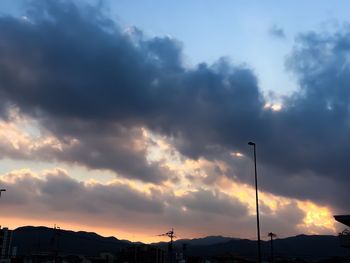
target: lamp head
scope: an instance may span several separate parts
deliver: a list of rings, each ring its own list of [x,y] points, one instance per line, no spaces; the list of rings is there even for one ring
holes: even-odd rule
[[[7,190],[5,189],[0,189],[0,192],[5,192]]]
[[[248,142],[248,145],[253,146],[255,146],[255,143],[253,142]]]

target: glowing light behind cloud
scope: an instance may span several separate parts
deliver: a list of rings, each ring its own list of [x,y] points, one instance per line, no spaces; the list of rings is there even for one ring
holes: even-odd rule
[[[128,186],[128,188],[149,198],[156,192],[173,194],[175,198],[185,198],[189,195],[203,190],[212,192],[215,196],[223,194],[237,200],[247,207],[250,216],[255,216],[255,191],[252,186],[238,181],[229,176],[230,169],[223,160],[214,160],[210,161],[203,158],[197,160],[189,159],[179,153],[171,143],[171,139],[156,134],[144,128],[142,128],[142,137],[135,141],[134,147],[147,147],[147,159],[150,163],[159,162],[176,174],[176,178],[170,179],[161,184],[148,183],[120,177],[116,173],[114,179],[102,183],[96,172],[86,172],[95,174],[93,178],[89,176],[83,183],[87,188],[102,185],[107,185],[119,184]],[[309,201],[296,200],[260,191],[260,203],[267,207],[269,211],[262,211],[262,216],[276,214],[296,201],[298,207],[304,212],[304,219],[297,227],[300,231],[312,234],[323,233],[336,233],[330,208],[318,205]],[[56,223],[63,227],[79,230],[83,229],[98,232],[104,235],[115,235],[120,238],[128,239],[133,241],[140,240],[147,242],[160,241],[161,237],[153,236],[152,233],[161,233],[166,230],[164,218],[159,218],[161,228],[141,231],[138,225],[137,231],[131,231],[132,225],[113,228],[109,226],[96,226],[90,222],[82,222],[78,224],[73,222],[68,222],[59,217],[57,220],[32,217],[28,216],[22,219],[13,220],[13,216],[9,215],[4,219],[3,224],[13,227],[29,224],[51,226]],[[1,122],[1,131],[0,135],[14,151],[30,151],[46,145],[55,150],[62,151],[63,149],[59,140],[45,133],[35,132],[36,136],[30,135],[31,131],[41,130],[28,119],[16,117],[12,123]],[[178,226],[179,230],[184,232],[187,237],[198,237],[198,231],[190,232]],[[232,152],[230,157],[239,159],[248,158],[239,152]],[[179,208],[185,214],[191,212],[185,204]],[[24,167],[15,174],[32,173]],[[11,183],[15,177],[6,177],[2,176],[1,179]],[[40,178],[45,178],[45,174],[53,172],[48,170],[43,172]],[[230,234],[244,237],[243,233],[234,232]],[[164,205],[170,209],[170,203],[164,199]],[[223,174],[214,174],[218,167]],[[222,231],[218,224],[217,228],[218,234]],[[22,124],[31,122],[31,126]],[[214,233],[202,233],[205,235]]]
[[[273,111],[280,111],[282,108],[282,104],[276,103],[266,103],[264,106],[265,109],[271,109]]]
[[[182,176],[179,184],[170,186],[175,188],[175,194],[179,196],[183,195],[188,191],[196,191],[190,187],[191,183],[188,179],[182,175],[187,174],[192,174],[198,177],[206,177],[205,169],[213,165],[213,163],[204,159],[194,160],[187,159],[178,152],[166,139],[153,134],[149,131],[145,131],[146,137],[151,138],[155,143],[148,153],[155,158],[155,156],[161,157],[166,159],[168,164],[172,169],[177,171]],[[260,191],[260,201],[275,213],[281,208],[290,204],[291,202],[296,201],[299,208],[306,214],[302,224],[298,226],[301,232],[304,231],[311,234],[324,233],[335,233],[336,229],[334,225],[334,221],[331,210],[327,207],[318,205],[310,201],[304,201],[283,197]],[[219,177],[212,186],[212,188],[218,188],[226,194],[234,198],[238,198],[241,202],[246,204],[249,209],[250,214],[255,215],[255,190],[251,185],[243,184],[223,176]],[[243,154],[239,152],[231,152],[232,158],[246,158]],[[275,111],[281,110],[282,106],[278,104],[267,106]],[[225,163],[217,161],[215,164],[220,166],[223,171],[227,171]]]

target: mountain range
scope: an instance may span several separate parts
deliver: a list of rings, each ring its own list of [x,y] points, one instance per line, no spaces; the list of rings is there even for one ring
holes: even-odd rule
[[[14,229],[12,245],[17,247],[17,255],[24,255],[32,253],[53,252],[68,254],[81,254],[89,256],[93,256],[106,251],[117,253],[125,247],[141,244],[132,242],[125,240],[120,240],[114,237],[104,237],[94,233],[81,231],[77,232],[67,230],[28,226]],[[301,258],[315,260],[337,256],[350,256],[350,249],[341,248],[337,236],[325,235],[299,235],[297,236],[277,239],[273,241],[275,254],[276,257]],[[256,241],[245,239],[217,236],[209,236],[204,238],[188,239],[182,239],[174,241],[174,250],[181,251],[184,244],[186,244],[187,255],[194,256],[209,257],[231,253],[253,258],[255,257],[257,249]],[[262,241],[262,250],[263,258],[268,258],[270,254],[270,241]],[[167,250],[167,242],[161,242],[151,244]]]

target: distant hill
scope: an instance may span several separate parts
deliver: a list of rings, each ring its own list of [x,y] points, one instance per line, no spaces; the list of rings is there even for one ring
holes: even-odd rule
[[[95,233],[85,232],[81,231],[77,232],[65,230],[55,230],[51,228],[43,227],[34,227],[29,226],[25,227],[21,227],[14,230],[12,244],[18,248],[17,255],[24,255],[33,252],[53,252],[57,250],[61,253],[82,254],[91,256],[99,254],[101,252],[106,251],[117,252],[124,247],[129,246],[131,242],[118,240],[116,237],[103,237]]]
[[[203,246],[216,244],[223,243],[234,240],[239,240],[236,238],[227,237],[219,236],[208,236],[203,238],[187,239],[180,239],[175,241],[174,243],[178,245],[187,244],[193,246]]]
[[[232,240],[239,240],[236,238],[227,237],[219,236],[206,236],[208,237],[189,239],[179,239],[174,241],[174,246],[178,248],[182,248],[182,245],[185,244],[192,247],[195,246],[208,246],[216,244],[224,243],[228,242]],[[156,243],[152,243],[151,245],[154,245],[162,248],[165,249],[167,248],[168,242],[160,242]]]
[[[35,252],[54,252],[57,248],[59,253],[70,254],[81,254],[91,256],[107,251],[115,253],[119,252],[121,249],[134,244],[141,244],[118,239],[114,237],[103,237],[95,233],[83,232],[78,232],[63,230],[55,230],[51,228],[41,227],[21,227],[14,230],[13,241],[13,245],[18,248],[18,255],[23,255]],[[302,235],[274,240],[274,246],[275,256],[293,258],[300,258],[316,260],[338,256],[350,256],[350,249],[340,248],[338,237],[334,236]],[[218,236],[209,236],[209,237],[193,239],[182,239],[174,242],[175,250],[181,251],[183,243],[187,244],[187,251],[188,255],[195,256],[210,257],[227,253],[232,253],[255,259],[256,255],[257,247],[256,241]],[[262,241],[262,250],[263,258],[269,258],[270,249],[270,245],[269,241]],[[167,243],[161,242],[153,244],[167,250]]]
[[[299,235],[297,236],[274,240],[274,249],[276,257],[291,258],[300,258],[312,260],[318,260],[338,256],[350,256],[350,249],[340,247],[339,241],[337,236],[323,235]],[[257,248],[256,241],[244,239],[233,239],[233,238],[227,242],[223,242],[206,245],[193,245],[190,240],[187,247],[188,255],[210,257],[216,255],[221,255],[228,252],[254,259],[256,258]],[[262,254],[263,258],[268,259],[270,256],[270,241],[262,241]],[[181,250],[180,243],[175,243],[176,250]],[[217,241],[221,241],[220,237]]]

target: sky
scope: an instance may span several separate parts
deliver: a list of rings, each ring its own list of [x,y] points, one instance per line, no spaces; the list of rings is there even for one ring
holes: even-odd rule
[[[333,220],[333,214],[349,213],[348,192],[348,167],[350,120],[349,104],[350,100],[350,30],[347,1],[337,1],[338,6],[326,1],[219,1],[92,1],[18,1],[2,0],[0,7],[0,187],[8,189],[0,198],[1,225],[13,228],[25,225],[59,226],[64,229],[93,231],[103,235],[136,241],[151,242],[163,240],[159,235],[173,228],[180,239],[217,235],[256,239],[253,149],[247,143],[254,140],[257,151],[262,238],[272,231],[280,237],[302,234],[336,234],[344,228]]]

